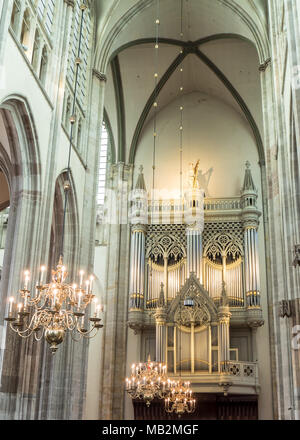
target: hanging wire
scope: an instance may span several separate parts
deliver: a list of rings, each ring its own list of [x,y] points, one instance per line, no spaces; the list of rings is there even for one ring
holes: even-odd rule
[[[157,101],[158,95],[158,74],[159,60],[158,56],[159,42],[159,34],[160,18],[159,20],[160,12],[160,0],[157,0],[156,5],[155,35],[155,59],[154,63],[155,65],[154,80],[155,84],[154,93],[154,102],[153,133],[153,138],[152,177],[152,185],[151,210],[152,208],[151,217],[151,223],[153,219],[154,207],[155,178],[156,160],[157,134],[157,109],[158,105]],[[154,234],[152,234],[150,257],[151,268],[150,266],[151,287],[152,295],[154,294],[153,287],[153,266],[152,253],[154,241]]]
[[[87,8],[87,6],[83,0],[80,6],[81,14],[80,27],[78,48],[77,57],[75,60],[76,67],[75,70],[75,79],[74,94],[72,108],[72,114],[70,118],[71,128],[70,127],[69,146],[68,157],[67,172],[67,179],[65,183],[64,189],[65,193],[64,204],[63,219],[62,234],[61,241],[60,256],[63,257],[64,240],[65,232],[66,214],[68,198],[68,194],[70,189],[70,167],[73,138],[74,125],[76,121],[75,109],[76,105],[77,92],[78,84],[78,80],[80,65],[82,61],[80,57],[81,53],[82,38],[83,30],[84,17],[84,13]]]
[[[183,72],[183,62],[180,68],[180,93],[181,97],[180,114],[180,125],[179,129],[180,135],[180,166],[180,193],[181,215],[183,221],[183,212],[184,208],[183,199],[183,145],[183,112],[184,108],[183,93],[183,85],[184,81]],[[180,0],[181,11],[180,12],[180,37],[183,42],[183,0]],[[182,329],[180,329],[180,371],[179,369],[180,375],[181,380],[182,366],[182,359],[181,361],[182,355],[181,351],[182,349]],[[182,306],[182,302],[180,297],[180,326],[182,318],[181,316]]]

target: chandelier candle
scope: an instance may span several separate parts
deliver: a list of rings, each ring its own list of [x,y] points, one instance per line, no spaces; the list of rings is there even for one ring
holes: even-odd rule
[[[137,365],[133,364],[131,368],[131,377],[126,379],[126,390],[132,399],[136,399],[136,398],[144,400],[147,406],[149,407],[153,399],[156,398],[162,399],[166,397],[169,390],[168,385],[170,382],[166,376],[166,367],[163,363],[152,362],[149,356],[147,363],[140,363]]]
[[[56,352],[59,344],[63,341],[67,332],[70,332],[72,337],[76,340],[74,336],[93,338],[101,327],[100,318],[101,306],[97,311],[94,317],[90,317],[91,327],[89,330],[84,328],[84,322],[88,306],[92,301],[94,297],[91,288],[90,280],[86,282],[86,291],[74,284],[69,285],[65,283],[68,273],[65,266],[62,265],[62,260],[61,258],[56,269],[52,271],[52,279],[50,283],[36,286],[36,294],[34,298],[30,295],[28,288],[29,275],[25,274],[25,288],[20,290],[20,294],[23,301],[18,304],[15,311],[13,305],[15,301],[12,296],[9,301],[9,313],[6,321],[10,321],[10,327],[22,337],[27,338],[33,335],[36,340],[40,340],[44,336],[46,340],[50,345],[52,353]],[[82,279],[83,274],[79,273]],[[41,275],[40,280],[44,280]]]

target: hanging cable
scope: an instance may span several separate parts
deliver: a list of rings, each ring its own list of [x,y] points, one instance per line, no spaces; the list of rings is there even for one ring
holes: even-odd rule
[[[154,82],[155,86],[154,91],[154,101],[153,106],[154,106],[153,129],[153,144],[152,167],[152,185],[151,208],[152,209],[151,216],[151,223],[153,219],[154,208],[155,194],[155,181],[156,159],[157,135],[157,114],[158,104],[157,100],[158,96],[158,73],[159,59],[158,55],[159,43],[159,31],[160,21],[159,17],[160,11],[160,0],[157,0],[156,5],[155,35],[155,58],[154,65],[155,63]],[[151,290],[153,295],[153,269],[152,252],[154,241],[154,234],[152,234],[151,247],[150,256],[150,260],[151,268],[150,266],[151,286]]]
[[[181,98],[180,113],[180,128],[179,126],[180,134],[180,200],[182,216],[181,222],[183,220],[184,205],[183,200],[183,113],[184,109],[183,100],[183,85],[184,81],[183,74],[183,64],[181,64],[180,71],[180,94]],[[181,0],[181,16],[180,37],[183,42],[183,0]],[[182,364],[181,359],[182,355],[181,351],[182,347],[182,329],[180,332],[180,379],[181,377],[181,372]],[[182,302],[180,298],[180,324],[181,322],[181,312]]]
[[[68,160],[66,174],[67,172],[67,180],[65,181],[64,188],[65,195],[64,202],[63,220],[60,252],[60,256],[63,258],[64,239],[65,233],[66,214],[68,199],[68,194],[71,187],[70,180],[70,173],[71,153],[72,149],[73,137],[74,125],[76,121],[76,113],[75,113],[77,93],[78,84],[78,80],[80,65],[82,61],[81,57],[81,50],[83,29],[84,17],[84,13],[87,8],[87,6],[84,1],[80,5],[81,15],[79,37],[78,50],[76,59],[75,60],[76,67],[75,68],[75,80],[73,101],[72,108],[72,114],[70,118],[70,122],[71,126],[70,130],[69,143]]]

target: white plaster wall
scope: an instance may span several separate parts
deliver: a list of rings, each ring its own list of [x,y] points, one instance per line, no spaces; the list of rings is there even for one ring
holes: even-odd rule
[[[183,163],[184,183],[185,185],[190,162],[195,163],[200,158],[200,168],[204,173],[211,168],[213,168],[212,176],[208,186],[209,197],[226,197],[239,196],[243,182],[246,159],[250,161],[253,178],[258,186],[260,182],[260,169],[258,163],[259,159],[255,142],[250,128],[246,120],[231,107],[221,101],[203,93],[196,92],[184,96],[183,144]],[[179,133],[181,100],[177,99],[160,111],[157,116],[157,144],[155,184],[156,188],[170,190],[179,190]],[[139,165],[143,164],[146,185],[148,192],[152,187],[153,121],[150,121],[143,131],[136,155],[135,180],[137,175]]]
[[[269,330],[269,320],[268,309],[269,307],[267,297],[267,289],[265,257],[265,242],[263,222],[263,215],[260,220],[260,224],[258,230],[258,242],[259,254],[260,272],[261,294],[261,304],[263,313],[264,325],[258,328],[256,336],[257,346],[257,352],[259,371],[259,380],[261,388],[258,403],[259,420],[269,420],[273,419],[273,403],[271,377],[270,341]]]
[[[7,39],[7,44],[5,50],[4,62],[5,68],[5,78],[0,89],[0,103],[3,103],[7,97],[20,95],[27,100],[31,110],[37,134],[38,141],[40,148],[40,158],[42,165],[42,171],[43,175],[46,165],[49,140],[50,126],[52,114],[51,106],[43,94],[41,88],[20,52],[13,38],[9,35]]]

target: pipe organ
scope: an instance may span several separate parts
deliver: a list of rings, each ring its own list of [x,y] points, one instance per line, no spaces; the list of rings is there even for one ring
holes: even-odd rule
[[[178,200],[167,201],[157,200],[148,201],[148,208],[155,208],[155,214],[144,211],[142,217],[139,208],[147,204],[147,196],[142,174],[138,180],[140,186],[136,197],[133,202],[129,288],[129,326],[136,331],[145,331],[148,336],[152,328],[156,350],[152,353],[152,357],[167,363],[169,373],[176,376],[180,370],[189,375],[210,374],[233,374],[241,368],[236,366],[231,358],[234,354],[234,362],[239,361],[239,348],[231,345],[230,333],[231,321],[236,315],[241,328],[249,327],[249,337],[255,338],[255,328],[263,324],[260,297],[258,246],[257,231],[260,213],[257,208],[257,194],[248,165],[240,199],[218,199],[215,204],[211,198],[203,207],[203,191],[197,188],[193,188],[185,193],[185,203]],[[174,216],[174,208],[186,206],[188,212],[178,212]],[[140,222],[141,217],[148,220],[147,225]],[[257,366],[251,365],[249,371],[253,372]],[[254,338],[251,343],[251,348],[256,346]],[[144,359],[150,353],[144,352]]]

